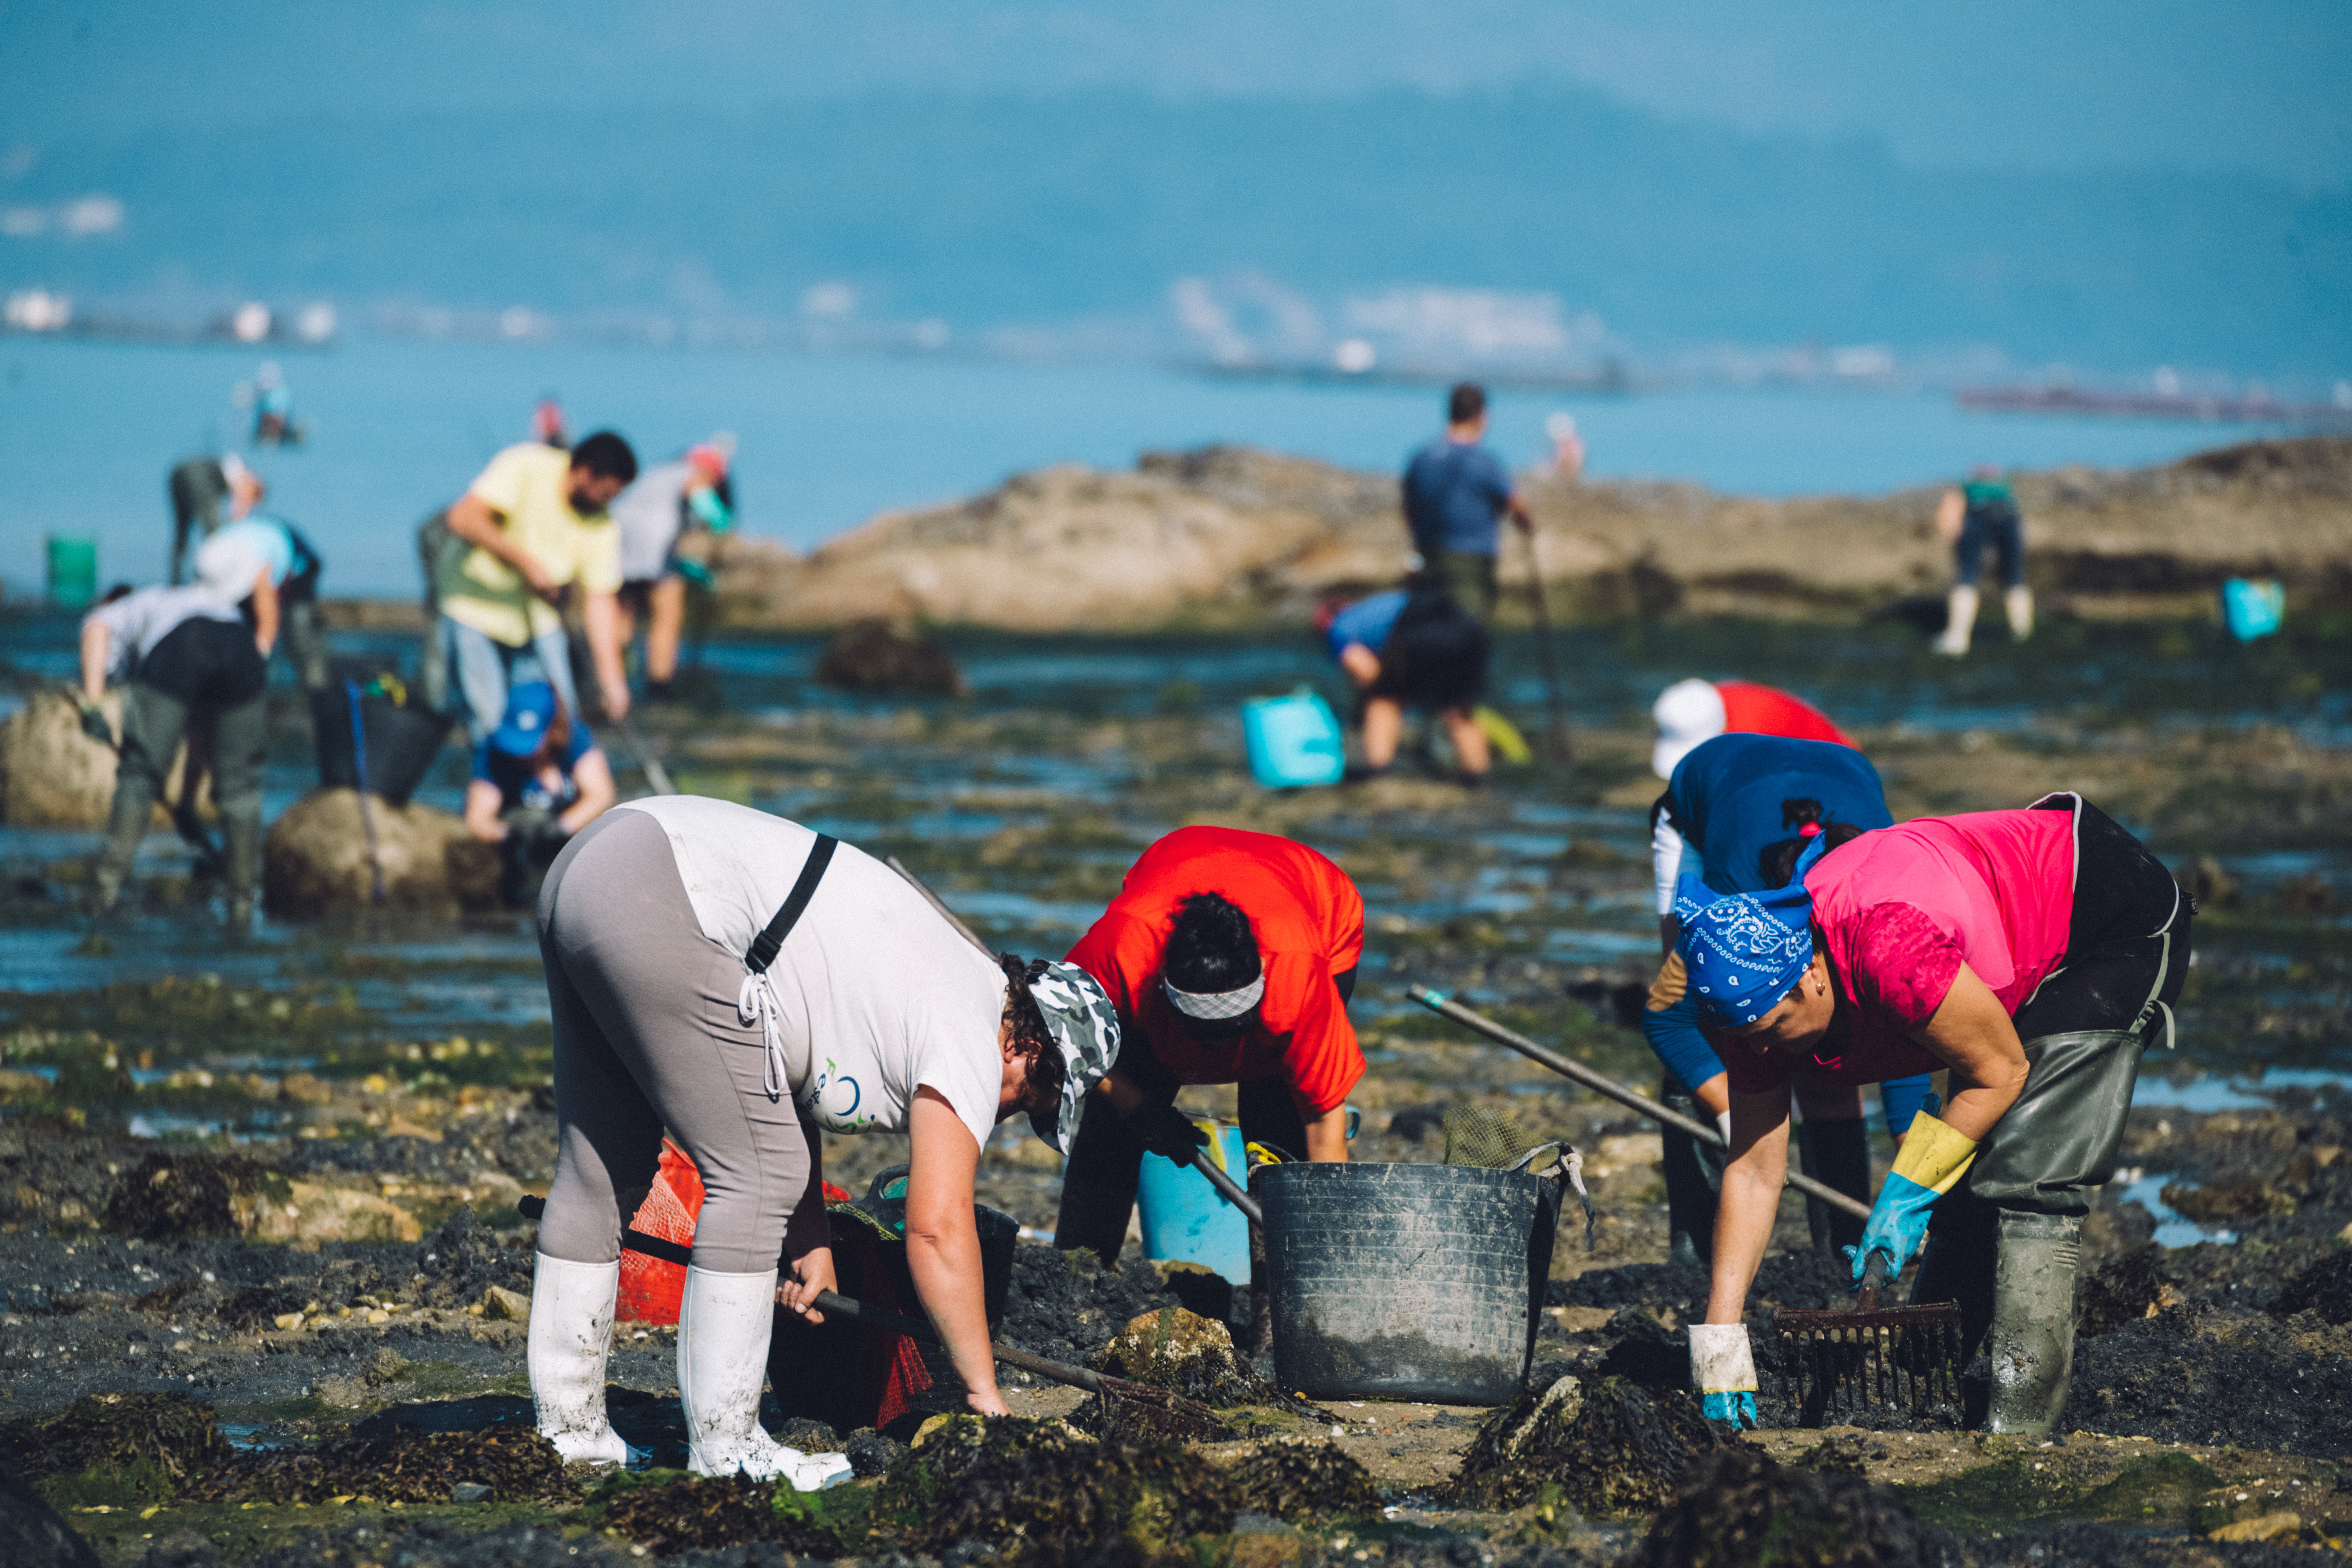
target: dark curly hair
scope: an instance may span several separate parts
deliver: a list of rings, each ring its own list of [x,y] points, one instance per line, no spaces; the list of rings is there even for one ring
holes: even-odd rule
[[[1174,918],[1162,961],[1165,980],[1183,991],[1205,994],[1244,987],[1262,973],[1262,959],[1249,919],[1239,908],[1215,892],[1196,892],[1183,899]]]
[[[1007,981],[1005,1007],[1003,1016],[1016,1052],[1029,1060],[1028,1079],[1033,1090],[1049,1090],[1053,1100],[1059,1100],[1066,1076],[1065,1061],[1045,1022],[1041,1009],[1031,990],[1030,983],[1045,973],[1046,960],[1024,960],[1011,952],[997,955]]]

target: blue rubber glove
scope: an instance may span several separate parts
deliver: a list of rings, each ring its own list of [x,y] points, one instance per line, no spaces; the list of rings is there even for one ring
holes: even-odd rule
[[[1729,1424],[1738,1429],[1754,1430],[1759,1425],[1755,1394],[1751,1391],[1711,1392],[1703,1395],[1703,1412],[1709,1420]]]
[[[1843,1249],[1852,1263],[1852,1278],[1858,1286],[1863,1281],[1868,1255],[1874,1250],[1889,1256],[1889,1279],[1896,1278],[1925,1239],[1933,1204],[1938,1194],[1899,1173],[1890,1173],[1883,1185],[1865,1226],[1862,1244]]]

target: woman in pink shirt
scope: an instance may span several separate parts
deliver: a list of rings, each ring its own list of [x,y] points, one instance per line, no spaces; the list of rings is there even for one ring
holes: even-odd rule
[[[1962,1377],[1970,1418],[2004,1432],[2048,1432],[2061,1417],[2071,1373],[2074,1279],[2088,1191],[2109,1180],[2142,1048],[2160,1031],[2169,1044],[2171,1011],[2188,969],[2189,907],[2168,871],[2129,834],[2075,794],[2056,794],[2027,809],[1918,820],[1867,833],[1833,829],[1814,841],[1787,889],[1723,897],[1685,878],[1679,949],[1730,1083],[1732,1156],[1722,1184],[1707,1321],[1691,1328],[1694,1379],[1712,1416],[1753,1424],[1755,1379],[1743,1321],[1746,1296],[1772,1229],[1786,1165],[1790,1079],[1853,1085],[1938,1069],[1948,1072],[1949,1102],[1916,1118],[1852,1260],[1857,1281],[1874,1253],[1897,1275],[1936,1222],[1911,1300],[1960,1302],[1965,1345],[1986,1352]]]

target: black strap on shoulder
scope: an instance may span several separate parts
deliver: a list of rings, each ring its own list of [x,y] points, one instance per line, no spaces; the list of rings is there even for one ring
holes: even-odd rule
[[[753,943],[744,961],[753,973],[764,973],[808,905],[823,878],[838,842],[833,836],[819,834],[787,899]]]

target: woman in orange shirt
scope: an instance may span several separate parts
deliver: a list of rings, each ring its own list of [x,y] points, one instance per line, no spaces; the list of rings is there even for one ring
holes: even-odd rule
[[[1346,1011],[1362,948],[1363,902],[1350,879],[1328,858],[1286,837],[1214,827],[1186,827],[1155,843],[1129,871],[1119,895],[1067,956],[1101,984],[1118,1012],[1127,1046],[1118,1065],[1091,1099],[1066,1168],[1055,1245],[1065,1249],[1093,1248],[1110,1263],[1118,1258],[1134,1205],[1142,1154],[1148,1151],[1181,1162],[1207,1140],[1173,1104],[1183,1084],[1238,1084],[1243,1135],[1295,1159],[1346,1161],[1346,1098],[1367,1067]]]

